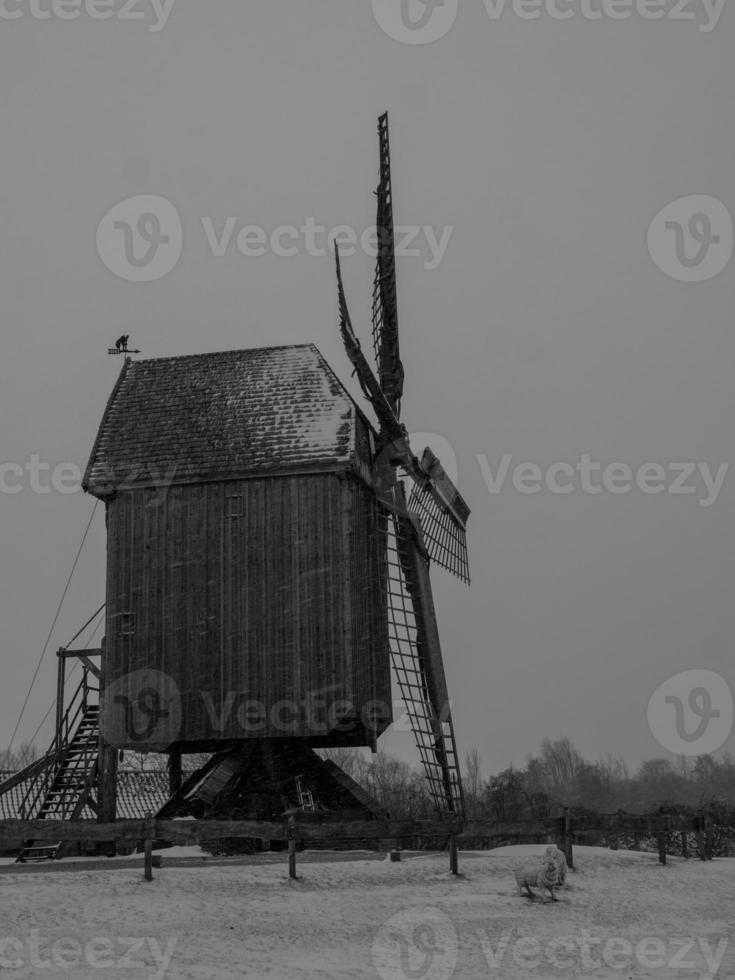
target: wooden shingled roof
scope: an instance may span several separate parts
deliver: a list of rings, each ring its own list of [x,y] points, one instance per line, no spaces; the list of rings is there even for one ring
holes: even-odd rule
[[[315,346],[308,344],[133,361],[127,360],[108,402],[85,475],[84,490],[101,497],[124,486],[145,485],[165,479],[170,483],[196,482],[295,470],[342,469],[349,467],[355,456],[356,420],[363,415]]]
[[[143,819],[149,811],[155,813],[162,807],[169,797],[169,779],[167,770],[155,771],[132,771],[120,770],[117,779],[117,819]],[[32,783],[32,780],[15,785],[7,792],[0,795],[0,819],[5,820],[21,819],[21,806]],[[86,806],[79,818],[83,820],[96,818],[94,811]],[[0,780],[9,776],[13,773],[3,773]],[[188,778],[192,772],[184,771],[184,778]]]

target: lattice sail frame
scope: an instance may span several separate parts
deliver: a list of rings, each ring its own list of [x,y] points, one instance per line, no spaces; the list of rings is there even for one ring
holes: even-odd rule
[[[440,706],[433,706],[429,693],[430,685],[427,668],[420,646],[415,602],[408,590],[400,548],[416,548],[415,542],[401,535],[400,526],[394,515],[385,513],[385,534],[387,557],[388,623],[391,658],[400,695],[406,709],[424,770],[433,804],[441,815],[464,817],[464,804],[460,770],[449,700]]]
[[[372,338],[380,386],[396,417],[400,417],[400,410],[404,379],[404,369],[400,358],[397,309],[397,294],[391,166],[388,114],[384,113],[378,120],[378,127],[380,154],[380,180],[377,190],[377,215],[376,226],[378,241],[378,252],[373,285],[372,308]]]
[[[426,485],[414,484],[408,503],[408,510],[420,520],[426,548],[432,560],[466,583],[470,583],[468,552],[465,529],[454,521],[447,510],[442,509]]]

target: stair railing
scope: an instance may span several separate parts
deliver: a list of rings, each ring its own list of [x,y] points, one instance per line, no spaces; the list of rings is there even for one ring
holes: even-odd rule
[[[94,685],[97,679],[86,666],[83,666],[83,676],[64,713],[47,755],[48,763],[31,783],[21,803],[19,810],[20,818],[26,820],[34,818],[58,775],[68,754],[71,741],[81,721],[91,704],[90,696],[96,695],[99,700],[99,686]]]

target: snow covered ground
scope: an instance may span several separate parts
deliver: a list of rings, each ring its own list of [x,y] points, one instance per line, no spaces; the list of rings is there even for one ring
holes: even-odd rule
[[[513,866],[544,850],[537,845],[460,854],[460,878],[448,874],[448,855],[405,855],[403,861],[330,859],[299,863],[300,881],[288,881],[285,854],[279,863],[213,864],[156,869],[153,883],[144,882],[141,868],[77,869],[62,873],[0,873],[0,977],[5,980],[45,977],[54,980],[231,980],[247,978],[338,980],[459,980],[539,978],[646,978],[687,980],[694,977],[735,978],[735,858],[705,863],[671,858],[667,867],[658,866],[656,855],[582,847],[575,850],[577,868],[554,904],[520,898],[512,874]],[[198,849],[176,849],[181,857]]]

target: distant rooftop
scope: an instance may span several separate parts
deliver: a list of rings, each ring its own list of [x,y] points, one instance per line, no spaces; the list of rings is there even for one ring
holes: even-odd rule
[[[355,427],[360,411],[314,344],[307,344],[134,361],[127,361],[111,394],[85,474],[84,489],[101,496],[121,485],[143,484],[166,478],[175,483],[217,479],[287,470],[349,466],[355,454]]]
[[[157,812],[169,798],[169,779],[167,770],[155,771],[132,771],[120,770],[117,777],[117,819],[143,819],[148,812]],[[0,819],[5,820],[21,819],[21,807],[27,793],[32,785],[32,779],[15,786],[0,796]],[[85,807],[79,819],[95,819],[96,815],[90,807]],[[13,774],[3,773],[0,782]],[[184,779],[192,773],[185,771]]]

